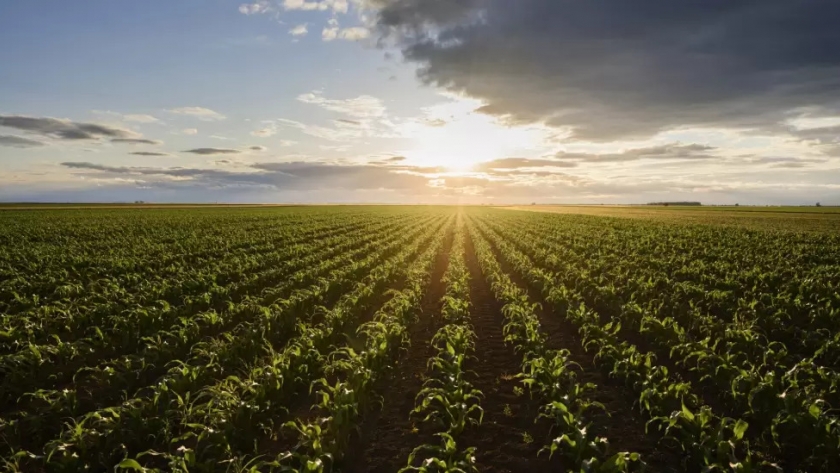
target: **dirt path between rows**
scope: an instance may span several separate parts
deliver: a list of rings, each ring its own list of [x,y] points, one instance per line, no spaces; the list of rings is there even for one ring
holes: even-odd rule
[[[464,431],[459,440],[459,447],[477,447],[476,460],[479,471],[491,473],[508,473],[552,471],[547,455],[537,456],[539,449],[548,442],[549,436],[548,426],[534,423],[538,413],[539,404],[531,399],[527,393],[516,394],[513,387],[521,387],[520,381],[513,377],[521,371],[521,358],[505,345],[503,333],[504,318],[499,304],[495,299],[488,284],[480,271],[471,235],[465,240],[466,260],[470,273],[470,297],[472,305],[471,318],[477,338],[475,353],[478,359],[468,367],[477,373],[473,384],[486,395],[480,403],[485,412],[482,425]]]
[[[414,448],[422,444],[436,442],[429,429],[422,429],[418,422],[410,418],[410,413],[415,405],[415,396],[422,388],[427,362],[436,352],[429,342],[442,324],[440,316],[441,304],[446,288],[441,280],[449,264],[449,256],[453,240],[454,225],[449,227],[442,251],[438,255],[434,264],[429,288],[424,297],[418,322],[410,327],[411,344],[404,358],[399,361],[393,374],[386,382],[382,409],[369,414],[361,429],[361,436],[355,446],[356,454],[349,454],[341,471],[348,473],[393,473],[405,466],[409,455]]]

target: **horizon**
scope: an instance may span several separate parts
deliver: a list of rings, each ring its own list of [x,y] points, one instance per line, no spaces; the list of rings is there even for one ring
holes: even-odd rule
[[[130,203],[300,205],[348,204],[581,205],[643,205],[654,202],[697,201],[706,206],[840,206],[840,32],[830,19],[840,16],[840,6],[820,1],[750,0],[742,2],[690,2],[676,8],[663,0],[574,2],[570,0],[463,0],[287,0],[148,2],[129,4],[95,0],[78,4],[51,2],[9,2],[0,8],[0,41],[11,46],[0,51],[0,63],[8,65],[0,79],[0,203]]]

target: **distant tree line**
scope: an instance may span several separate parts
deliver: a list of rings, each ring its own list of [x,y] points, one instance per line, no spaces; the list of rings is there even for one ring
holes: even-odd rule
[[[699,206],[703,205],[699,202],[653,202],[646,205],[659,206]]]

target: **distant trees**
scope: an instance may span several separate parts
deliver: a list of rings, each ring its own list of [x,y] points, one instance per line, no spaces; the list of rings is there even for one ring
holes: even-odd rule
[[[659,206],[699,206],[703,205],[699,202],[690,202],[686,201],[684,202],[655,202],[649,203],[646,205]]]

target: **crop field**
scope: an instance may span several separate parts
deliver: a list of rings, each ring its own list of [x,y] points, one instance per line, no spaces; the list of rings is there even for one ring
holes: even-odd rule
[[[658,212],[655,218],[530,211],[484,207],[260,207],[126,208],[12,208],[0,211],[0,470],[25,472],[140,471],[217,472],[684,472],[839,472],[840,461],[840,225],[830,217],[739,216],[725,210],[680,217]]]

